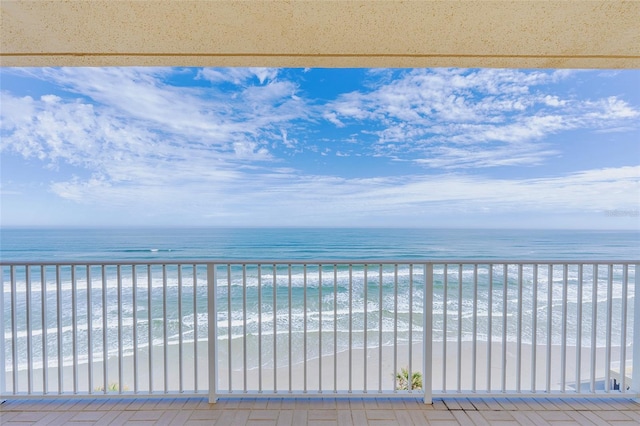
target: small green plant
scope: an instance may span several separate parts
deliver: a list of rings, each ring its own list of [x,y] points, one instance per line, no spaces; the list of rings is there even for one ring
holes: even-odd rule
[[[107,392],[118,392],[119,390],[119,384],[116,382],[111,382],[107,387]],[[95,388],[95,391],[102,392],[104,392],[104,386],[99,386]],[[122,389],[122,390],[127,392],[128,388],[125,384]]]
[[[413,372],[412,375],[411,380],[409,380],[409,373],[407,368],[401,368],[401,372],[396,374],[396,388],[399,390],[417,390],[422,389],[422,376],[420,372]],[[411,387],[409,389],[409,382]]]

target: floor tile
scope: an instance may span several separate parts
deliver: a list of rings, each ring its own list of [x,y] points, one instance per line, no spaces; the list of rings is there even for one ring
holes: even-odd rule
[[[249,415],[249,420],[269,420],[273,421],[277,420],[279,414],[279,410],[253,409]]]
[[[617,399],[539,398],[435,398],[432,405],[423,405],[419,399],[412,397],[399,399],[381,398],[366,399],[306,398],[300,400],[292,398],[252,398],[244,400],[239,398],[221,399],[218,404],[209,404],[206,397],[190,398],[172,398],[130,399],[118,398],[110,399],[90,398],[75,400],[36,400],[20,401],[10,400],[0,405],[0,423],[4,425],[51,425],[68,424],[73,426],[96,425],[120,425],[129,424],[138,426],[201,425],[268,426],[351,426],[428,425],[499,426],[516,425],[533,426],[578,424],[588,426],[612,425],[623,426],[640,424],[640,405],[630,400]]]

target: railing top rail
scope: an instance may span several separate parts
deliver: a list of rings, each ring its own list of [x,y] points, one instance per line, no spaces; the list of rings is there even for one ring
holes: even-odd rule
[[[528,259],[524,260],[504,259],[338,259],[305,259],[301,260],[279,259],[176,259],[150,260],[106,260],[38,261],[0,260],[0,266],[93,266],[144,265],[249,265],[352,265],[441,265],[448,264],[453,265],[457,264],[468,265],[501,265],[505,264],[514,265],[607,265],[631,265],[640,264],[640,259],[634,260],[606,259],[564,259],[548,260]]]

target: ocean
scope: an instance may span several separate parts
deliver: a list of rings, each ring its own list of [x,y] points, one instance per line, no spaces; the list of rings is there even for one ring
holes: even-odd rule
[[[640,259],[640,231],[520,230],[437,229],[321,228],[115,228],[111,229],[35,228],[2,228],[0,232],[0,261],[86,261],[163,260],[252,259],[305,260],[420,259],[431,260],[435,259],[578,260]]]
[[[309,335],[326,333],[329,339],[334,327],[339,331],[337,352],[348,348],[348,326],[353,327],[354,348],[363,343],[357,339],[381,320],[384,330],[379,340],[383,345],[391,341],[396,326],[401,343],[408,341],[408,330],[412,328],[417,342],[421,335],[422,319],[414,315],[410,326],[408,312],[422,306],[423,290],[417,285],[424,277],[421,269],[386,267],[369,271],[366,281],[369,297],[364,297],[365,280],[362,265],[349,272],[348,266],[319,268],[313,262],[328,260],[353,260],[355,264],[367,260],[561,260],[640,260],[640,231],[521,230],[330,228],[171,228],[55,229],[3,228],[0,232],[0,261],[45,262],[114,262],[166,260],[170,265],[165,279],[160,266],[137,268],[134,280],[132,267],[122,267],[121,310],[117,303],[117,268],[109,265],[104,272],[106,279],[107,344],[109,353],[118,353],[117,341],[123,341],[124,355],[132,353],[135,327],[139,348],[151,344],[182,341],[206,340],[206,268],[181,267],[179,281],[175,263],[202,260],[310,260],[306,277],[300,265],[291,271],[257,267],[221,269],[218,278],[219,300],[232,306],[230,319],[225,304],[218,314],[218,333],[221,343],[230,339],[237,345],[245,337],[285,332],[287,318],[292,318],[293,344],[300,347],[305,326]],[[80,360],[86,359],[89,323],[94,333],[93,353],[100,354],[104,346],[102,330],[103,323],[101,268],[78,266],[73,281],[69,266],[60,270],[61,283],[57,284],[55,267],[45,267],[47,319],[48,352],[56,353],[58,310],[62,316],[63,357],[68,361],[73,355],[71,342],[75,328]],[[488,306],[486,300],[489,292],[488,269],[481,267],[478,272],[478,300],[484,300],[473,313],[472,288],[461,288],[462,301],[446,299],[444,288],[445,270],[434,268],[434,340],[443,340],[442,324],[446,312],[450,327],[456,326],[456,315],[461,311],[463,340],[475,326],[479,330],[487,329],[487,317],[494,315],[493,341],[500,340],[501,301]],[[26,361],[28,316],[32,322],[33,358],[36,365],[42,360],[41,338],[40,267],[30,271],[33,299],[27,302],[25,267],[15,269],[17,356]],[[517,266],[508,269],[507,316],[514,317],[517,298]],[[554,315],[561,310],[563,273],[561,265],[553,270]],[[569,312],[575,311],[578,283],[577,267],[567,270]],[[2,266],[5,317],[10,317],[11,268]],[[613,271],[612,305],[615,310],[621,304],[621,267]],[[598,286],[598,321],[604,321],[607,295],[606,286]],[[530,266],[523,269],[523,295],[532,294],[534,272]],[[5,359],[12,360],[12,324],[5,320]],[[458,293],[457,273],[447,270],[449,295]],[[541,325],[545,319],[546,292],[541,289],[538,295]],[[516,340],[515,322],[510,321],[506,335],[511,342]],[[588,284],[595,274],[593,268],[585,265],[583,281]],[[525,319],[533,309],[531,298],[522,300]],[[76,327],[72,327],[71,302],[77,298]],[[87,309],[87,278],[90,274],[92,309]],[[590,294],[585,283],[584,310],[590,309]],[[578,325],[569,320],[568,331],[570,342]],[[133,311],[134,281],[138,298],[135,323]],[[492,275],[497,284],[504,280],[501,268]],[[532,331],[525,328],[520,337],[531,342]],[[243,303],[247,303],[247,319],[238,314]],[[553,343],[561,341],[560,330],[554,331]],[[604,345],[605,334],[596,336],[599,346]],[[398,321],[393,320],[394,304],[398,306]],[[538,277],[542,282],[548,278],[546,269]],[[162,320],[167,308],[166,337]],[[395,293],[394,276],[398,276],[398,297]],[[584,334],[583,345],[590,345],[590,336]],[[498,301],[502,288],[492,288]],[[249,359],[249,366],[254,369],[258,359]],[[365,305],[370,311],[365,328]],[[465,280],[473,270],[464,270]],[[166,290],[166,305],[163,301],[163,286]],[[241,284],[245,273],[247,286]]]

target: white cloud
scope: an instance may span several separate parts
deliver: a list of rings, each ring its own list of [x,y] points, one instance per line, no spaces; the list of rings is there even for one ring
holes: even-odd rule
[[[513,166],[526,167],[540,164],[546,159],[551,156],[558,155],[558,151],[550,149],[542,150],[539,148],[534,150],[529,146],[507,147],[501,146],[497,146],[492,149],[482,149],[472,150],[443,145],[435,147],[427,152],[429,155],[424,158],[417,159],[416,162],[424,164],[432,168],[449,169],[470,169],[487,167],[506,166]]]
[[[0,115],[2,126],[2,130],[9,131],[18,129],[23,125],[28,124],[31,120],[34,114],[33,102],[33,98],[29,96],[21,97],[15,97],[6,92],[2,91],[0,94],[0,104],[3,106],[0,109]]]
[[[638,209],[639,200],[630,194],[638,194],[640,190],[640,166],[609,169],[594,169],[561,177],[538,179],[497,179],[460,175],[411,176],[398,178],[345,179],[315,176],[300,180],[296,185],[297,191],[286,191],[288,197],[281,197],[288,210],[302,215],[320,211],[331,216],[337,214],[341,216],[376,215],[389,212],[402,216],[402,211],[409,212],[413,209],[425,208],[448,212],[463,208],[470,212],[486,210],[501,211],[565,212],[576,211],[595,212],[610,209]]]
[[[268,151],[264,148],[259,148],[257,144],[253,142],[249,141],[237,141],[233,143],[233,147],[236,154],[237,158],[241,159],[264,160],[268,160],[269,156]]]
[[[333,112],[325,112],[324,114],[324,118],[335,125],[337,127],[345,127],[345,124],[340,121],[337,117],[337,114]]]
[[[640,112],[632,107],[624,101],[613,96],[594,102],[585,103],[588,106],[592,106],[593,110],[586,113],[587,118],[605,121],[614,121],[622,119],[628,119],[635,118],[640,116]]]
[[[173,145],[182,145],[186,153],[207,149],[216,152],[216,157],[229,160],[229,153],[239,152],[233,144],[238,141],[255,145],[253,151],[263,160],[267,158],[269,144],[274,132],[287,128],[288,122],[308,115],[304,99],[294,99],[295,85],[286,81],[271,81],[261,86],[247,86],[236,99],[214,89],[176,87],[165,83],[163,79],[171,72],[166,69],[109,68],[103,69],[63,68],[59,69],[29,69],[22,72],[60,85],[77,95],[77,99],[63,99],[55,95],[46,95],[37,101],[28,97],[20,98],[2,92],[2,114],[3,148],[11,148],[24,154],[54,161],[58,158],[65,158],[72,164],[87,163],[97,156],[95,152],[85,152],[90,147],[119,151],[123,155],[163,151]],[[264,69],[230,69],[242,73],[254,73],[263,81],[276,76],[275,71]],[[257,159],[246,156],[248,150],[242,150],[244,159]]]
[[[465,212],[469,215],[490,213],[501,214],[592,214],[609,210],[638,210],[640,202],[635,194],[640,193],[640,166],[588,170],[559,177],[519,179],[500,179],[460,174],[420,175],[348,179],[324,175],[306,175],[290,170],[255,170],[251,172],[237,171],[227,178],[205,173],[206,163],[183,166],[193,172],[189,180],[187,171],[177,168],[164,170],[165,178],[153,175],[146,179],[138,178],[131,182],[110,182],[97,175],[87,180],[78,179],[55,183],[52,189],[62,197],[93,205],[139,207],[152,206],[156,213],[182,212],[190,221],[222,219],[214,224],[256,225],[365,224],[383,218],[389,224],[398,224],[394,220],[415,220],[417,210],[444,215]]]
[[[547,93],[539,85],[561,80],[564,73],[503,70],[417,70],[404,73],[401,78],[390,80],[387,72],[370,74],[386,81],[375,89],[347,93],[325,104],[303,97],[297,83],[280,78],[277,70],[261,69],[202,70],[198,75],[215,83],[223,81],[241,85],[230,94],[217,87],[179,87],[166,83],[171,69],[74,69],[22,70],[61,87],[67,92],[34,97],[1,92],[1,149],[39,160],[60,171],[49,189],[59,197],[82,204],[135,210],[142,215],[151,214],[180,214],[190,221],[243,225],[367,224],[374,218],[413,218],[417,212],[563,212],[638,209],[640,166],[595,169],[546,178],[510,179],[478,175],[478,169],[500,166],[530,166],[561,154],[558,146],[544,142],[548,136],[576,128],[602,132],[634,128],[639,113],[636,107],[618,97],[582,100]],[[414,162],[435,170],[429,175],[415,173],[415,168],[395,176],[355,163],[348,176],[376,176],[368,178],[347,178],[319,172],[330,157],[377,156],[376,161],[405,165]],[[315,172],[306,172],[301,162],[285,163],[285,157],[305,149],[313,153]],[[317,121],[331,122],[341,133],[318,139]]]
[[[286,129],[281,129],[280,132],[281,130],[282,141],[283,145],[290,149],[294,149],[298,143],[297,139],[293,139],[289,138],[288,133]]]
[[[546,105],[554,107],[559,107],[567,105],[568,101],[564,100],[560,100],[557,96],[547,95],[541,100],[546,104]]]
[[[540,142],[549,136],[576,129],[594,130],[617,129],[637,124],[632,121],[640,115],[639,109],[616,97],[594,100],[580,100],[549,93],[546,84],[555,83],[573,75],[573,71],[541,71],[527,72],[516,70],[489,69],[475,70],[414,70],[402,73],[398,78],[385,81],[369,90],[361,90],[340,95],[335,101],[327,103],[322,115],[329,122],[340,128],[348,126],[363,126],[362,132],[376,135],[374,154],[378,156],[399,157],[433,167],[455,168],[462,158],[466,158],[462,167],[493,167],[507,164],[501,154],[492,161],[492,154],[511,151],[513,157],[509,163],[515,165],[527,164],[533,157],[537,165],[549,155],[555,155],[556,150],[550,150]],[[477,158],[477,162],[467,160]]]
[[[213,83],[228,82],[238,85],[244,85],[250,83],[253,78],[257,79],[262,85],[266,81],[275,80],[279,71],[277,68],[205,68],[198,72],[198,77],[209,81]]]
[[[131,121],[138,120],[157,131],[179,134],[189,139],[209,144],[228,143],[238,133],[258,135],[271,123],[283,122],[307,115],[307,107],[304,100],[293,98],[297,87],[288,81],[272,80],[277,74],[277,70],[232,68],[219,71],[241,77],[258,76],[264,84],[257,85],[249,82],[233,97],[215,87],[208,88],[173,86],[165,82],[167,77],[180,71],[162,68],[62,68],[58,69],[30,69],[26,72],[34,77],[53,82],[78,95],[83,101],[87,98],[109,110],[110,115]]]

